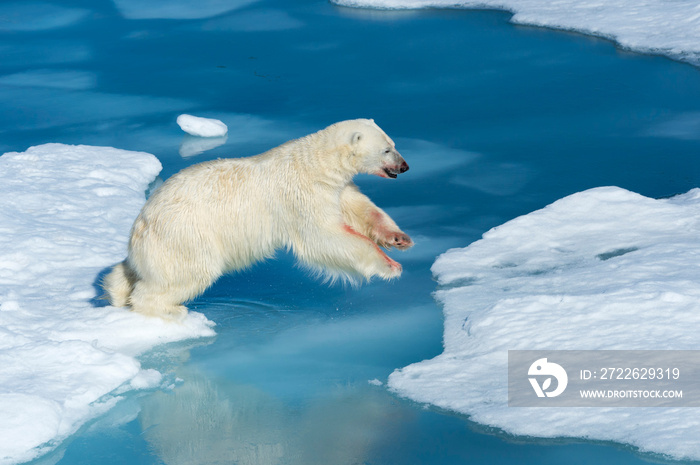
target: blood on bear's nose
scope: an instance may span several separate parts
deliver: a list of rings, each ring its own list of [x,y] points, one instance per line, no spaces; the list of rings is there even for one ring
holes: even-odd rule
[[[404,161],[403,161],[400,166],[399,172],[402,173],[403,173],[409,170],[409,168],[408,164]]]

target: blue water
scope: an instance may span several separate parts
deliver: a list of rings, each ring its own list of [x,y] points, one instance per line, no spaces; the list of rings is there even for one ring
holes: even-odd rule
[[[190,306],[217,323],[217,338],[162,347],[142,359],[144,365],[164,372],[173,389],[130,394],[109,413],[91,423],[40,462],[65,464],[529,464],[637,464],[653,459],[624,446],[579,441],[515,438],[469,422],[468,418],[421,406],[388,393],[384,384],[392,370],[441,353],[442,312],[432,299],[431,263],[446,248],[466,246],[488,229],[572,193],[596,186],[617,185],[651,197],[669,196],[700,186],[700,70],[663,58],[622,52],[606,41],[579,35],[510,25],[508,14],[490,11],[430,10],[415,12],[356,11],[313,0],[232,2],[240,9],[194,20],[222,2],[169,2],[55,0],[57,9],[41,14],[48,4],[1,3],[0,13],[0,151],[20,151],[45,142],[103,145],[154,153],[163,163],[162,179],[190,164],[218,157],[251,155],[346,118],[371,117],[394,139],[412,169],[395,181],[359,176],[357,184],[417,241],[412,251],[392,255],[404,265],[404,277],[393,283],[375,282],[360,288],[324,285],[295,266],[286,253],[245,273],[224,277]],[[196,141],[184,136],[174,121],[181,112],[218,118],[230,125],[227,143],[198,155],[182,157],[178,152]],[[147,7],[160,4],[180,15],[174,19],[148,19]],[[177,8],[192,3],[188,12]]]

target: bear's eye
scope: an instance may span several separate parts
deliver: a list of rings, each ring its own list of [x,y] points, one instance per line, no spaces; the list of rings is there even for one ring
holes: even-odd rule
[[[391,150],[392,149],[389,148],[385,149],[386,150],[383,152],[387,154],[391,152]]]

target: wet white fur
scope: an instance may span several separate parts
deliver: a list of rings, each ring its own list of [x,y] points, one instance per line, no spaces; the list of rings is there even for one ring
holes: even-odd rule
[[[400,248],[410,247],[412,243],[391,218],[363,195],[351,181],[354,175],[362,172],[382,175],[382,167],[402,159],[395,150],[393,141],[371,120],[352,120],[338,123],[316,133],[286,143],[265,153],[247,158],[214,160],[191,166],[171,177],[147,201],[132,228],[127,258],[105,277],[104,287],[113,306],[131,306],[134,311],[167,318],[180,318],[188,310],[181,304],[200,294],[225,272],[240,270],[273,254],[279,248],[289,248],[302,263],[325,274],[329,279],[377,276],[387,280],[401,275],[401,266],[386,256],[376,245],[391,246],[394,240],[401,242]]]

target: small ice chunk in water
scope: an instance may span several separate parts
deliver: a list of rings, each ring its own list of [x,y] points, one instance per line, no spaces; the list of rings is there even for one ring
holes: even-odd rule
[[[162,374],[158,371],[154,369],[142,369],[137,375],[132,378],[130,382],[130,386],[134,389],[149,389],[157,387],[161,382],[163,378]]]
[[[226,135],[228,131],[227,126],[222,122],[215,119],[199,117],[186,114],[182,114],[177,119],[177,123],[183,131],[193,136],[206,137],[221,137]]]

